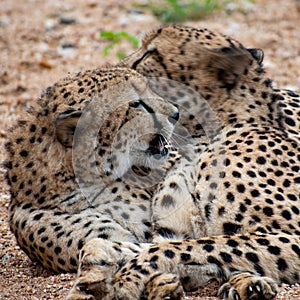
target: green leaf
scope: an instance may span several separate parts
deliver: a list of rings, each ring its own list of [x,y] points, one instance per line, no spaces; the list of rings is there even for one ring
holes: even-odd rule
[[[106,57],[107,57],[111,49],[114,48],[115,44],[112,43],[104,47],[103,52],[103,56]]]
[[[115,32],[109,31],[102,31],[100,34],[100,38],[110,41],[108,45],[104,47],[103,52],[103,56],[106,57],[113,48],[124,40],[127,40],[134,48],[138,48],[139,44],[139,40],[135,37],[124,31]],[[116,52],[116,56],[120,59],[122,59],[127,56],[126,55],[125,53],[119,50]]]

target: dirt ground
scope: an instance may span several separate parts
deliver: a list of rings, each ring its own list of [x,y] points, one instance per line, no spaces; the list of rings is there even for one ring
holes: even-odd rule
[[[147,10],[137,9],[133,1],[109,0],[104,1],[90,0],[83,1],[71,0],[62,1],[58,0],[45,1],[41,0],[0,0],[0,150],[0,163],[5,159],[3,145],[7,136],[7,130],[18,117],[18,113],[30,105],[47,86],[70,73],[98,67],[108,62],[113,63],[118,61],[114,51],[108,57],[103,58],[103,50],[107,43],[99,39],[99,33],[104,30],[115,31],[123,30],[140,38],[143,33],[158,25],[159,21]],[[200,21],[185,23],[198,27],[206,27],[233,36],[248,47],[259,47],[265,51],[265,68],[278,87],[299,90],[300,83],[300,2],[295,0],[276,1],[270,0],[255,0],[253,4],[245,0],[241,6],[229,5],[225,11],[217,11]],[[17,245],[13,236],[10,232],[7,221],[7,208],[9,200],[8,190],[3,176],[4,170],[0,168],[0,299],[64,299],[75,277],[71,274],[53,275],[30,261]],[[283,285],[276,299],[300,299],[300,287]],[[213,299],[217,289],[215,285],[210,285],[186,299]],[[128,53],[133,50],[128,43],[122,43],[116,48]],[[136,3],[146,3],[146,0],[136,0]]]

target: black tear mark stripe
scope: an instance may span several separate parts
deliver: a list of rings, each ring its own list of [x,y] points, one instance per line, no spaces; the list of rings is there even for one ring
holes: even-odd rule
[[[140,58],[134,62],[131,68],[135,70],[136,70],[137,67],[140,62],[146,57],[151,54],[159,52],[155,49],[152,50],[146,51],[141,58]]]

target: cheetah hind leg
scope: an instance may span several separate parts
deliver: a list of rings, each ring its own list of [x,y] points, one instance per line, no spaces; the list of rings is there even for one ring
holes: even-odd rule
[[[82,249],[80,253],[78,271],[76,280],[66,299],[69,300],[94,300],[99,299],[104,300],[109,299],[113,299],[113,294],[112,283],[113,277],[120,267],[135,256],[138,253],[149,246],[149,244],[135,244],[128,242],[119,243],[101,239],[102,238],[96,238],[87,242]]]
[[[218,292],[218,296],[222,297],[226,300],[241,300],[245,299],[254,300],[264,300],[273,299],[278,291],[278,287],[275,281],[269,277],[265,277],[257,276],[248,272],[241,273],[235,274],[230,277],[229,281],[221,286]]]
[[[157,273],[152,274],[148,281],[146,285],[143,293],[141,299],[146,300],[159,300],[163,299],[168,300],[166,299],[178,300],[182,298],[184,294],[183,288],[181,284],[178,276],[174,274],[161,273],[157,272]]]

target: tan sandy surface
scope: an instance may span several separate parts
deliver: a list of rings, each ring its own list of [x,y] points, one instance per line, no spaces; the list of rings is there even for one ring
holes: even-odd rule
[[[18,116],[19,112],[25,109],[49,85],[70,73],[100,66],[107,62],[118,62],[114,52],[104,59],[102,55],[103,49],[107,44],[99,39],[99,32],[104,30],[117,31],[124,30],[135,36],[141,37],[143,33],[160,23],[147,11],[134,9],[133,1],[109,0],[88,0],[84,1],[68,0],[63,1],[57,0],[46,1],[42,0],[0,0],[0,150],[0,161],[5,160],[3,145],[7,136],[7,130]],[[300,75],[300,2],[295,0],[256,0],[253,5],[248,2],[239,7],[230,6],[226,12],[215,12],[203,20],[196,22],[188,22],[187,24],[199,27],[207,27],[231,35],[249,47],[259,47],[265,50],[265,68],[278,87],[287,87],[299,91]],[[30,261],[17,245],[7,223],[7,208],[9,200],[8,190],[3,177],[4,170],[0,168],[0,299],[63,299],[71,285],[75,275],[53,275]],[[300,299],[300,287],[283,286],[277,298],[284,300]],[[217,289],[214,284],[192,295],[190,299],[213,299]],[[122,50],[128,53],[133,50],[127,42],[120,45]]]

